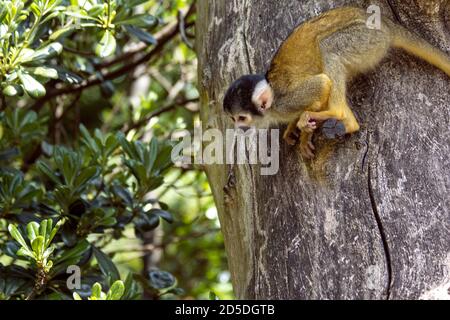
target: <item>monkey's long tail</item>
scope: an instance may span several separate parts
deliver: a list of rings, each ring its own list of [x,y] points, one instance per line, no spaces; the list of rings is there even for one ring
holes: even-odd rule
[[[401,48],[414,55],[420,58],[437,67],[446,73],[450,78],[450,57],[440,50],[436,48],[426,41],[403,27],[396,24],[392,29],[394,33],[393,44],[394,47]]]

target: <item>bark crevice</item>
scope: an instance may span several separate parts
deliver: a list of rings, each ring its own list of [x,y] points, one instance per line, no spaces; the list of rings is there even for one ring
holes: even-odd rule
[[[372,170],[370,162],[368,168],[368,189],[370,201],[372,209],[376,222],[382,242],[385,256],[387,271],[388,275],[388,279],[386,287],[386,300],[389,300],[391,295],[392,279],[392,267],[391,252],[387,238],[386,232],[375,200],[374,191],[372,183]],[[369,150],[369,139],[368,142],[367,140]]]
[[[251,64],[251,60],[248,41],[247,32],[249,26],[248,15],[249,9],[249,5],[248,1],[245,1],[244,8],[245,12],[243,28],[242,33],[244,50],[246,57],[248,69],[250,74],[254,74],[253,69]]]
[[[400,24],[402,24],[402,23],[399,12],[397,10],[395,6],[392,2],[392,0],[386,0],[387,2],[387,3],[391,9],[391,12],[392,10],[396,22]]]

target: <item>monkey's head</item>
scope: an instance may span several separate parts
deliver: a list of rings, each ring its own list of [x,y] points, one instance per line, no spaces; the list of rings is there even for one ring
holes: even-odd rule
[[[246,75],[235,81],[226,92],[223,104],[224,110],[230,117],[237,127],[245,130],[254,126],[258,127],[267,125],[267,120],[265,116],[267,112],[271,107],[273,102],[273,92],[271,87],[266,79],[263,75]]]

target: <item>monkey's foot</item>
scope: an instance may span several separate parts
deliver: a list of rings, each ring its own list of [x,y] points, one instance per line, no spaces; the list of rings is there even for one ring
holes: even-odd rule
[[[300,140],[300,151],[303,158],[309,160],[314,158],[314,152],[315,148],[312,142],[312,138],[313,134],[311,133],[302,132]]]
[[[317,129],[317,121],[311,117],[311,116],[308,112],[304,112],[300,117],[299,122],[298,120],[297,127],[303,132],[312,133],[313,131]]]
[[[322,126],[322,132],[328,140],[329,139],[335,139],[343,137],[346,133],[346,129],[344,124],[343,122],[336,119],[330,119],[326,121],[325,121]]]
[[[284,133],[283,138],[286,142],[288,144],[292,146],[296,144],[300,137],[298,132],[296,128],[290,129],[292,128],[288,128]]]

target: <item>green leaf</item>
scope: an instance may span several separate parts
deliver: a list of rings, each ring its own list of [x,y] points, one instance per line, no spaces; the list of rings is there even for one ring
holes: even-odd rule
[[[121,132],[117,134],[117,138],[122,148],[129,157],[135,159],[139,159],[139,156],[134,147],[134,144],[126,139],[125,135]]]
[[[58,16],[59,14],[60,16],[60,12],[56,11],[49,13],[42,21],[42,25],[43,24]]]
[[[58,72],[55,68],[47,67],[36,67],[34,68],[28,68],[27,71],[37,76],[44,77],[42,78],[58,79],[59,77]]]
[[[67,224],[62,228],[61,233],[61,237],[65,246],[71,248],[76,246],[77,244],[78,238],[76,232],[76,227],[69,224]]]
[[[18,229],[15,225],[9,224],[8,226],[8,230],[12,237],[24,248],[28,250],[29,250],[29,248],[25,240],[21,234]]]
[[[42,236],[38,236],[32,241],[31,242],[31,246],[34,253],[35,253],[38,258],[42,257],[42,256],[44,252],[44,237]]]
[[[89,249],[90,245],[89,241],[84,240],[80,242],[73,248],[64,252],[61,256],[56,259],[55,260],[55,264],[59,264],[73,258],[80,257]]]
[[[49,234],[46,245],[48,246],[51,242],[60,228],[64,223],[64,220],[59,220],[61,221],[58,221],[54,228],[53,227]]]
[[[74,183],[74,187],[76,187],[76,191],[78,191],[83,190],[87,183],[94,178],[100,173],[100,169],[99,168],[95,166],[91,166],[82,170],[77,176]]]
[[[185,291],[181,288],[174,288],[166,292],[169,293],[180,296],[183,295],[185,295]]]
[[[111,227],[117,224],[117,222],[116,218],[112,217],[108,217],[103,219],[99,222],[99,225],[107,227]]]
[[[99,300],[101,299],[102,287],[100,283],[96,282],[92,287],[91,299],[92,298]]]
[[[144,164],[139,163],[136,161],[127,159],[126,161],[125,159],[125,165],[131,170],[133,174],[140,184],[146,184],[147,180],[147,175],[146,168],[142,165]]]
[[[151,34],[143,30],[133,26],[129,25],[124,25],[125,30],[141,41],[147,44],[152,45],[156,45],[157,41]]]
[[[82,300],[81,296],[77,293],[75,292],[73,292],[73,299],[76,300]]]
[[[19,155],[20,155],[20,150],[16,147],[3,151],[0,151],[0,161],[4,161],[9,160]]]
[[[21,72],[19,72],[18,76],[25,90],[31,97],[35,98],[39,98],[45,96],[46,92],[46,90],[44,86],[31,76],[29,74],[25,74]]]
[[[148,211],[147,214],[152,215],[156,215],[160,217],[166,221],[170,223],[173,223],[174,221],[172,214],[164,210],[158,209],[152,209]]]
[[[144,28],[149,28],[153,27],[157,25],[158,21],[154,16],[147,14],[139,14],[123,20],[118,21],[114,21],[116,25],[130,25],[135,27]]]
[[[212,291],[210,291],[209,296],[209,300],[217,300],[217,295]]]
[[[100,269],[104,276],[108,278],[113,282],[119,280],[120,280],[120,275],[117,268],[110,258],[110,257],[97,248],[93,246],[93,252],[95,256],[98,263]]]
[[[82,142],[91,150],[95,153],[100,153],[99,147],[97,145],[96,141],[94,140],[89,132],[86,127],[82,124],[81,124],[79,128],[82,136]]]
[[[36,17],[40,17],[42,14],[41,9],[40,11],[40,7],[37,3],[33,2],[33,4],[32,2],[29,8],[30,8],[30,9]]]
[[[130,271],[127,276],[124,283],[125,287],[125,291],[122,297],[123,300],[136,300],[140,299],[141,296],[139,287],[134,279],[133,275]]]
[[[114,184],[112,189],[115,195],[116,195],[122,199],[126,205],[131,207],[133,203],[133,198],[129,190],[117,184]]]
[[[63,47],[61,43],[57,42],[54,42],[45,47],[41,49],[36,51],[30,58],[29,60],[45,60],[58,56],[63,51]]]
[[[27,228],[27,234],[30,241],[33,241],[39,234],[39,225],[38,223],[33,221],[33,222],[28,223]]]
[[[48,224],[52,224],[52,220],[50,219],[46,219],[41,221],[39,229],[39,234],[43,237],[44,241],[47,237],[48,228]]]
[[[81,13],[82,12],[66,11],[64,13],[65,15],[80,19],[84,19],[89,20],[96,21],[96,18],[92,17],[89,16],[89,15]]]
[[[51,219],[47,219],[46,232],[44,238],[47,241],[48,240],[53,229],[53,221]]]
[[[164,171],[167,168],[171,166],[172,162],[171,156],[172,148],[171,146],[165,146],[159,151],[158,156],[154,164],[152,169],[154,170],[151,172],[157,175]]]
[[[88,15],[91,17],[97,17],[101,15],[104,11],[104,6],[101,4],[96,4],[98,5],[93,5],[88,11]]]
[[[115,281],[108,292],[106,298],[106,300],[120,300],[123,295],[125,291],[125,287],[123,282],[120,279],[119,281]]]
[[[52,169],[45,163],[41,161],[40,160],[37,164],[37,168],[45,175],[49,178],[55,183],[57,184],[61,184],[61,180],[54,174]]]
[[[4,254],[5,254],[13,258],[17,258],[17,255],[20,248],[21,250],[21,246],[15,241],[9,241],[5,243],[2,249]]]
[[[137,230],[136,231],[141,234],[153,230],[158,227],[160,223],[160,219],[159,216],[155,215],[149,215],[142,213],[141,213],[133,219],[133,221]]]
[[[108,156],[114,152],[118,146],[118,142],[116,136],[111,134],[111,135],[108,136],[105,142],[105,146],[107,153],[106,155]]]
[[[46,259],[53,253],[56,248],[56,246],[54,245],[52,245],[46,249],[43,254],[43,258]]]
[[[33,259],[35,259],[35,256],[32,251],[31,251],[27,248],[22,247],[22,248],[19,249],[16,254],[19,256],[24,256],[29,257]]]
[[[59,67],[54,67],[54,69],[56,69],[58,73],[58,78],[63,81],[70,84],[80,84],[83,82],[83,78],[72,72],[68,71],[63,68]]]
[[[27,48],[23,48],[18,57],[19,60],[24,63],[28,62],[33,60],[33,55],[34,57],[35,52],[33,49]]]
[[[95,51],[97,56],[104,58],[111,56],[115,52],[117,44],[114,36],[111,31],[107,30],[106,30],[103,35],[99,43],[96,47]]]
[[[4,88],[3,90],[3,94],[7,96],[14,96],[19,95],[17,96],[22,96],[24,92],[23,88],[19,85],[18,85],[12,84],[14,85],[9,85]]]
[[[76,29],[76,26],[74,25],[70,25],[70,26],[62,28],[59,29],[52,33],[49,38],[50,40],[54,41],[67,34],[72,31]]]
[[[160,187],[164,182],[164,176],[154,177],[155,176],[151,177],[149,181],[148,181],[146,185],[147,191],[151,191],[156,189]]]
[[[149,173],[151,173],[156,160],[158,155],[158,142],[156,138],[153,138],[150,143],[148,153],[149,155],[145,165],[146,165],[148,174]]]
[[[144,3],[148,1],[149,0],[128,0],[130,1],[125,1],[125,5],[128,7],[134,7]]]

